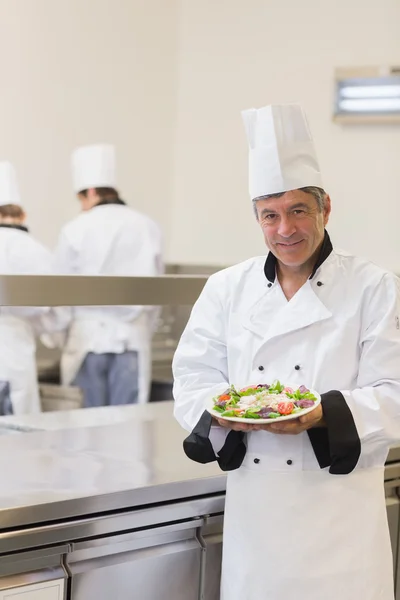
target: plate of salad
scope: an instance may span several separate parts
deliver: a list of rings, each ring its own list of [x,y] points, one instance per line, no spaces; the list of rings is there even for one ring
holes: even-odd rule
[[[319,394],[303,385],[298,386],[283,385],[279,380],[271,384],[258,384],[239,389],[232,385],[223,393],[211,399],[207,404],[207,410],[215,417],[232,421],[259,424],[265,424],[273,422],[295,419],[312,411],[320,404],[321,398]]]

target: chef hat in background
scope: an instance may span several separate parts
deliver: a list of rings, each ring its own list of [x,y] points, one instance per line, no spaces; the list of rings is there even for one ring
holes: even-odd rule
[[[115,146],[108,144],[98,144],[76,148],[72,155],[72,170],[73,186],[75,193],[91,188],[109,187],[116,188],[116,157]]]
[[[20,198],[17,180],[16,171],[13,165],[8,161],[0,161],[0,206],[3,206],[11,204],[21,206]]]
[[[249,192],[252,200],[261,196],[279,193],[310,186],[323,187],[320,170],[314,144],[304,111],[298,104],[268,106],[258,109],[243,110],[242,115],[249,145]]]

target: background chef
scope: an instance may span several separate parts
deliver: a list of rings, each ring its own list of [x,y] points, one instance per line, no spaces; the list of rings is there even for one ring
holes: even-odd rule
[[[55,337],[63,336],[63,331],[69,320],[69,309],[38,307],[0,307],[0,378],[2,393],[2,399],[0,403],[0,414],[19,414],[34,413],[41,410],[37,379],[36,356],[36,337],[41,336],[43,341],[53,346]],[[21,203],[15,167],[8,161],[1,161],[0,166],[0,273],[6,275],[51,275],[53,271],[53,257],[49,250],[31,235],[26,225],[26,215]],[[10,398],[3,396],[6,389]]]
[[[103,144],[80,147],[75,150],[72,157],[72,169],[74,190],[82,206],[82,213],[63,228],[56,252],[56,267],[59,273],[79,275],[151,276],[160,274],[163,269],[162,263],[161,234],[158,225],[148,217],[131,208],[121,199],[117,190],[115,149],[112,145]],[[151,338],[156,325],[157,309],[152,307],[132,306],[116,307],[76,307],[61,361],[62,380],[65,385],[77,385],[84,391],[84,407],[146,402],[149,394],[151,363]]]

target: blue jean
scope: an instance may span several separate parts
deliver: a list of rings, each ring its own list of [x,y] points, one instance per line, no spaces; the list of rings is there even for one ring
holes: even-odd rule
[[[14,414],[10,393],[10,383],[7,381],[0,381],[0,415],[5,416]]]
[[[84,408],[114,405],[136,404],[138,400],[138,351],[129,351],[120,354],[110,353],[99,354],[89,353],[86,357],[73,383],[82,389],[84,396]]]

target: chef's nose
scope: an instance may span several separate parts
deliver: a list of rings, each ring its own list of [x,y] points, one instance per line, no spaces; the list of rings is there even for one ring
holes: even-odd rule
[[[294,234],[296,230],[294,222],[291,217],[287,215],[283,215],[280,220],[278,230],[278,234],[283,237],[288,238],[292,236]]]

